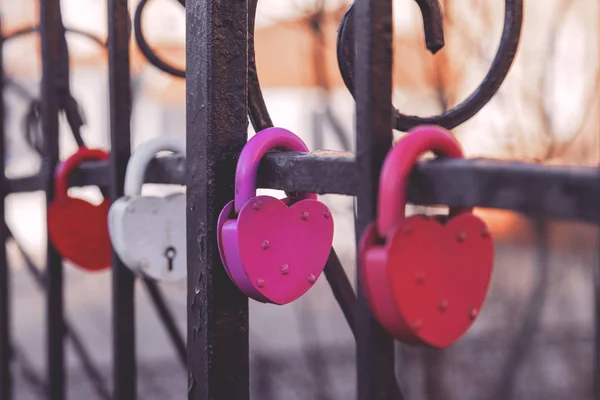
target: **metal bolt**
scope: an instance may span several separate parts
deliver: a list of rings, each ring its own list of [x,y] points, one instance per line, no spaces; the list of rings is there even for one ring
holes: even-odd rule
[[[282,265],[280,270],[282,275],[285,275],[289,273],[289,265],[287,264],[283,264],[285,265]]]
[[[473,319],[477,318],[479,311],[477,308],[473,308],[470,313],[469,316],[471,320],[475,320]]]
[[[259,278],[258,280],[257,278],[257,287],[261,288],[263,287],[265,282],[264,281],[264,280]]]
[[[309,213],[305,211],[303,213],[302,211],[301,218],[302,220],[307,221],[308,219]]]
[[[324,211],[323,216],[327,219],[329,219],[331,215],[330,211],[329,210],[325,210],[327,211]]]
[[[423,327],[423,323],[421,319],[418,319],[412,323],[412,328],[415,330],[419,330]]]
[[[253,209],[258,211],[261,207],[262,203],[260,200],[255,200],[253,203]]]
[[[448,308],[448,300],[446,299],[442,299],[439,304],[439,309],[441,312],[445,312]]]
[[[269,241],[266,240],[262,242],[262,249],[264,250],[268,249],[270,245]]]
[[[415,274],[415,282],[419,285],[423,285],[425,282],[425,275],[423,272],[419,272]]]
[[[459,231],[457,235],[457,240],[462,243],[463,242],[466,240],[467,236],[467,234],[463,231]]]
[[[315,275],[312,273],[310,273],[308,277],[308,281],[310,284],[314,284],[315,283],[317,279]]]

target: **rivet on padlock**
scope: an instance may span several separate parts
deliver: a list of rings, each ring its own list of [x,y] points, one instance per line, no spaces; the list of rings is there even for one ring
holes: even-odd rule
[[[463,158],[460,146],[448,132],[441,128],[433,126],[422,126],[412,130],[391,149],[386,158],[380,175],[377,219],[362,233],[359,251],[359,270],[361,282],[370,308],[376,319],[393,337],[407,344],[421,344],[438,348],[447,347],[460,338],[468,329],[477,317],[487,294],[493,267],[493,244],[486,224],[469,210],[452,210],[448,218],[429,218],[422,215],[405,217],[406,195],[409,175],[414,164],[423,153],[431,150],[441,156],[452,158]]]
[[[154,279],[166,282],[175,282],[185,278],[187,274],[186,251],[186,199],[184,193],[176,193],[163,197],[145,196],[141,193],[147,166],[159,151],[170,151],[185,155],[185,144],[182,140],[161,136],[140,145],[133,153],[127,166],[125,179],[124,196],[113,203],[109,212],[109,226],[111,242],[121,261],[132,270]]]
[[[111,264],[111,253],[110,242],[107,224],[107,216],[109,208],[109,199],[105,199],[100,205],[94,205],[80,198],[73,198],[68,195],[69,178],[73,171],[82,163],[86,161],[95,161],[108,160],[109,154],[103,150],[81,147],[70,157],[58,165],[55,174],[55,197],[48,210],[48,235],[55,248],[61,256],[83,269],[89,271],[98,271],[110,268]]]
[[[248,296],[260,302],[278,304],[286,304],[300,297],[313,286],[322,272],[331,249],[333,238],[333,220],[326,206],[318,200],[314,194],[300,194],[294,197],[290,196],[282,200],[268,196],[256,196],[258,165],[268,151],[276,149],[289,151],[308,152],[307,148],[300,138],[285,129],[269,128],[258,133],[249,140],[242,150],[237,165],[235,184],[235,199],[227,204],[219,216],[217,236],[221,258],[228,274],[237,287]]]

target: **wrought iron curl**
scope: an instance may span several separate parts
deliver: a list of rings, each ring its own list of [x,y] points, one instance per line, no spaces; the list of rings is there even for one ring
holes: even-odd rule
[[[19,37],[34,33],[39,33],[40,28],[38,24],[20,29],[14,31],[9,35],[4,38],[4,42],[8,42]],[[97,43],[101,47],[106,48],[106,41],[104,41],[99,37],[91,33],[75,28],[65,27],[65,31],[68,33],[73,33],[83,37],[85,37]]]
[[[262,92],[257,72],[254,42],[254,37],[255,23],[258,0],[248,0],[248,97],[249,117],[255,131],[259,131],[273,126],[272,120],[269,114]],[[142,20],[143,12],[149,0],[141,0],[136,9],[133,23],[135,40],[142,53],[152,65],[164,72],[180,78],[185,78],[185,69],[180,69],[169,64],[160,58],[151,48],[144,35],[142,27]],[[185,7],[185,0],[178,0],[179,3]]]
[[[515,58],[521,34],[523,14],[523,0],[505,0],[505,9],[504,26],[499,47],[488,71],[482,82],[467,99],[453,108],[439,115],[427,117],[405,115],[395,108],[395,130],[406,131],[422,124],[433,124],[442,126],[448,129],[453,129],[471,118],[487,104],[498,90],[508,73]],[[352,4],[345,13],[338,31],[337,50],[338,65],[345,84],[354,97],[354,61],[355,57],[354,40],[354,4]],[[416,0],[421,10],[423,17],[427,47],[434,55],[444,44],[441,11],[437,0]]]
[[[255,44],[254,40],[255,34],[255,23],[258,0],[249,0],[248,7],[248,84],[248,99],[249,117],[255,131],[259,131],[273,126],[272,120],[265,103],[257,72],[255,50]]]
[[[144,36],[142,25],[142,19],[144,10],[148,3],[148,0],[141,0],[136,8],[133,25],[134,27],[134,34],[136,42],[140,50],[148,62],[160,70],[170,75],[180,78],[185,78],[185,70],[174,66],[165,61],[154,52]],[[177,0],[181,5],[185,7],[185,0]]]
[[[40,128],[41,109],[42,105],[40,100],[31,95],[27,90],[11,79],[5,78],[8,84],[12,86],[24,97],[29,101],[29,106],[22,125],[26,142],[38,155],[43,155],[45,147],[43,133]],[[65,93],[65,113],[75,139],[78,145],[83,145],[83,140],[79,132],[79,127],[85,123],[85,115],[83,110],[75,99],[69,93]],[[65,32],[74,34],[88,39],[97,44],[101,48],[106,49],[106,42],[94,34],[74,28],[65,27]],[[4,38],[5,43],[22,37],[30,34],[39,33],[40,27],[37,25],[22,28],[14,31]]]

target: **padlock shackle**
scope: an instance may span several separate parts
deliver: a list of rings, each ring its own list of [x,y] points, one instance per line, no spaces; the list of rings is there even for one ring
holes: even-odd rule
[[[172,137],[164,136],[160,136],[143,143],[135,149],[130,158],[127,166],[124,185],[124,196],[132,196],[141,194],[143,184],[148,164],[152,161],[157,153],[161,151],[170,151],[179,154],[186,155],[185,141]]]
[[[459,144],[449,132],[443,128],[433,125],[422,125],[411,130],[397,142],[387,155],[380,174],[378,203],[377,220],[377,233],[380,238],[385,238],[391,230],[401,219],[405,218],[405,208],[407,201],[407,192],[410,173],[421,155],[429,151],[434,152],[438,157],[453,158],[464,158],[463,152]]]
[[[80,147],[77,151],[65,160],[57,165],[55,172],[55,198],[59,200],[64,199],[68,197],[69,179],[74,170],[82,163],[88,161],[103,161],[109,159],[109,153],[100,149],[92,149],[85,147]]]
[[[303,152],[309,152],[307,146],[298,136],[283,128],[273,127],[261,131],[251,138],[248,141],[242,149],[238,161],[236,169],[234,207],[237,214],[247,201],[256,196],[258,168],[261,161],[269,150],[277,150]],[[316,199],[316,194],[303,194],[303,198],[311,198]]]

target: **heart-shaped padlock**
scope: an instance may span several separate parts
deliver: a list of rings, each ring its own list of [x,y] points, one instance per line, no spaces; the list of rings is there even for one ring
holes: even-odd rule
[[[159,151],[170,151],[185,155],[185,142],[171,137],[158,137],[139,146],[133,153],[128,163],[125,177],[124,196],[115,201],[110,208],[108,220],[110,238],[116,253],[124,264],[133,271],[154,279],[166,282],[174,282],[185,278],[187,274],[186,255],[186,201],[184,193],[176,193],[164,197],[144,196],[141,193],[147,166]]]
[[[281,128],[268,128],[258,133],[248,141],[242,150],[237,164],[235,184],[235,199],[226,205],[219,216],[218,225],[218,242],[221,258],[229,276],[242,292],[260,302],[282,305],[293,301],[303,295],[316,281],[322,272],[331,249],[333,238],[333,219],[329,209],[312,194],[301,194],[281,200],[268,196],[256,196],[257,171],[260,162],[267,152],[274,149],[290,151],[309,152],[301,139],[289,131]]]
[[[60,255],[83,269],[90,271],[97,271],[111,268],[111,249],[107,224],[107,216],[110,202],[107,198],[99,205],[94,205],[82,199],[69,197],[68,192],[70,175],[83,161],[93,161],[108,160],[109,154],[102,150],[83,147],[66,160],[58,165],[55,174],[55,196],[48,210],[48,233],[50,240]]]
[[[448,218],[429,217],[421,215],[405,217],[406,194],[409,175],[419,156],[428,151],[432,151],[438,155],[451,158],[463,158],[461,147],[448,132],[436,126],[422,126],[412,130],[390,150],[383,165],[379,185],[377,221],[368,226],[362,235],[359,250],[360,276],[366,297],[372,312],[381,325],[395,338],[407,344],[421,344],[438,348],[450,346],[466,332],[478,315],[487,294],[493,267],[493,242],[486,224],[469,210],[452,210]]]

